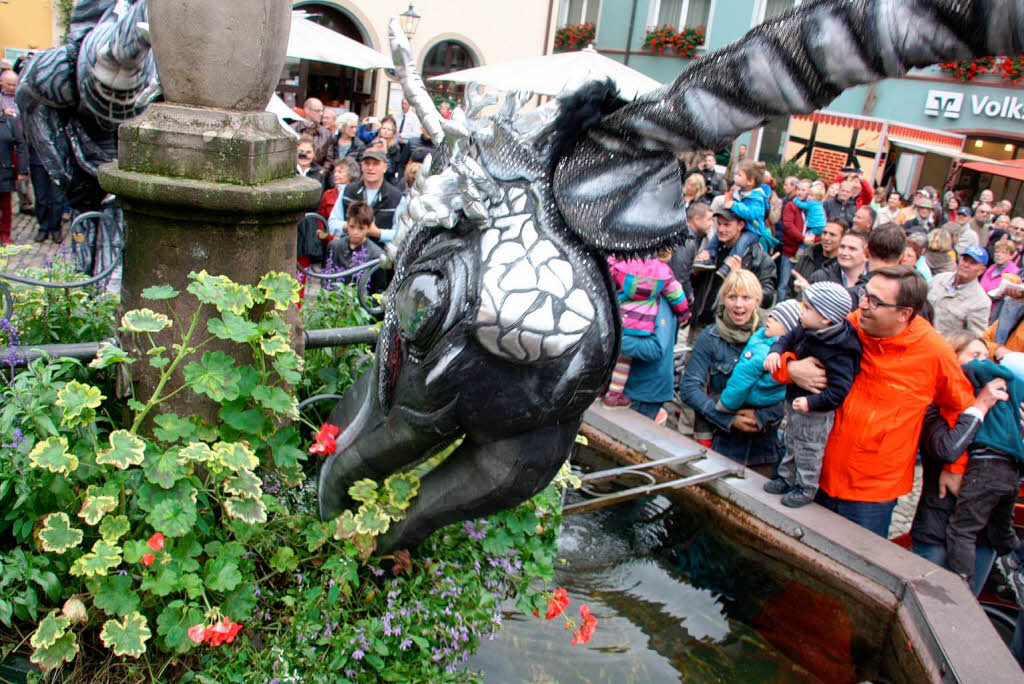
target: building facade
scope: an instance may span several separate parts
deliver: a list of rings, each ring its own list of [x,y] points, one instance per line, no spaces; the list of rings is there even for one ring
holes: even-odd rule
[[[984,75],[969,84],[955,80],[936,67],[912,72],[905,77],[847,90],[823,111],[804,116],[784,117],[737,137],[732,150],[745,143],[756,158],[773,163],[794,161],[828,175],[845,166],[858,166],[874,179],[906,192],[922,185],[953,188],[971,196],[986,187],[1024,207],[1024,171],[1005,162],[1024,158],[1024,87],[1011,84],[994,75]],[[800,0],[559,0],[557,27],[589,21],[595,23],[595,46],[600,52],[665,83],[674,80],[691,62],[671,50],[658,53],[644,46],[650,30],[665,23],[678,28],[704,26],[705,42],[695,52],[696,57],[729,44],[760,23],[800,4]]]
[[[421,17],[411,42],[424,78],[467,68],[550,53],[556,18],[557,0],[522,0],[516,3],[448,2],[441,0],[416,0],[411,4],[406,0],[293,0],[294,7],[308,13],[311,19],[379,51],[387,53],[387,22],[412,7]],[[299,106],[306,97],[318,97],[330,106],[347,108],[361,115],[381,115],[395,110],[400,99],[400,88],[380,69],[363,72],[341,66],[303,60],[288,60],[279,90],[286,103]],[[427,85],[437,98],[459,100],[463,91],[459,85],[434,84],[427,80]]]
[[[19,56],[30,51],[38,51],[52,47],[58,43],[64,30],[60,23],[60,17],[53,0],[11,0],[0,3],[0,46],[3,50],[2,57],[13,64]]]

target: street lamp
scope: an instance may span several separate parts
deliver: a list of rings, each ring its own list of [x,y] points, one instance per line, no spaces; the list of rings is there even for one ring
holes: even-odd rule
[[[410,2],[408,9],[399,15],[401,28],[408,38],[411,40],[417,29],[420,19],[420,15],[414,10],[412,2]]]

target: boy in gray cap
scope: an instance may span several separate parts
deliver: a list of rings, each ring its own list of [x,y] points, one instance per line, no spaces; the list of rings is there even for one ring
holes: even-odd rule
[[[834,411],[842,404],[860,368],[861,347],[857,333],[847,318],[854,305],[849,290],[834,282],[818,282],[805,288],[801,305],[800,324],[773,344],[764,364],[765,369],[775,374],[785,360],[815,357],[824,365],[827,376],[827,386],[818,394],[812,394],[794,384],[787,385],[786,406],[787,426],[785,432],[786,453],[778,468],[776,477],[765,484],[764,488],[768,493],[783,494],[782,504],[791,507],[799,507],[811,502],[817,491],[824,449],[834,421]]]

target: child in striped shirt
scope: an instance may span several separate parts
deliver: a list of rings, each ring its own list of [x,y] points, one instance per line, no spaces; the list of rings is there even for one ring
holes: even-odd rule
[[[617,285],[624,335],[648,336],[654,333],[658,309],[658,297],[664,295],[682,325],[690,318],[689,306],[681,284],[676,279],[667,263],[672,254],[671,249],[663,249],[655,259],[634,259],[624,260],[608,257],[608,264],[613,279]],[[612,408],[627,407],[632,403],[623,393],[630,369],[632,358],[621,353],[616,364],[608,390],[603,400],[604,405]]]

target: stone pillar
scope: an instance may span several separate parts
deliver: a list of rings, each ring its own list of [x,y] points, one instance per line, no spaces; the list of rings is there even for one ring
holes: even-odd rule
[[[295,174],[296,139],[283,130],[275,115],[263,111],[283,66],[292,4],[287,0],[153,0],[150,5],[154,55],[165,93],[181,101],[151,105],[143,115],[119,128],[118,160],[100,168],[101,187],[117,196],[124,211],[126,247],[124,257],[123,308],[160,308],[139,295],[150,284],[168,283],[184,292],[189,272],[202,270],[227,276],[239,283],[254,284],[270,270],[295,273],[296,224],[302,214],[316,207],[321,185]],[[216,406],[182,394],[178,406],[172,397],[168,410],[214,419]],[[131,366],[133,380],[146,397],[158,373],[144,362]],[[173,302],[179,321],[190,317],[196,300],[185,293]],[[238,357],[240,346],[224,343],[203,349],[221,349]],[[196,58],[182,61],[182,46],[203,50]],[[289,311],[290,321],[298,332],[297,312]],[[169,330],[156,343],[172,342]]]

